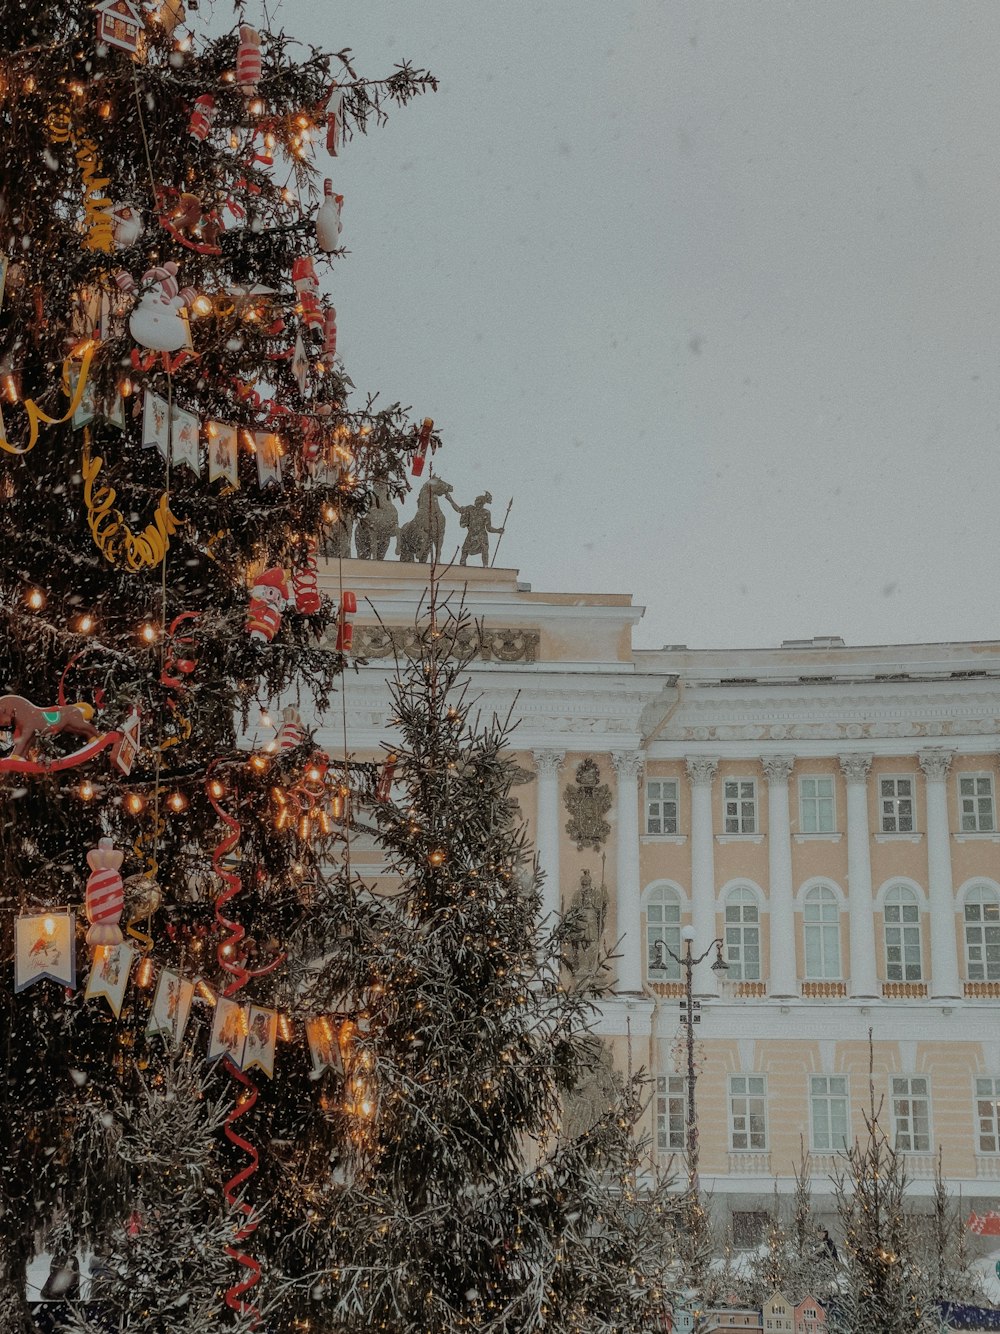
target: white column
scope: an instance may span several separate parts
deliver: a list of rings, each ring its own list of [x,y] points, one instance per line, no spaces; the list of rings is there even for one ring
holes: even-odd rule
[[[611,758],[617,777],[617,837],[616,916],[619,958],[617,991],[640,993],[642,989],[642,960],[643,944],[641,934],[640,839],[639,809],[637,783],[643,769],[643,756],[637,752],[613,752]]]
[[[698,955],[704,952],[716,936],[713,808],[712,803],[712,785],[718,761],[706,756],[686,757],[686,768],[691,787],[691,880],[692,926],[694,931],[693,952]],[[715,956],[711,954],[694,969],[693,982],[695,995],[718,995],[717,974],[710,968]]]
[[[543,923],[547,921],[549,929],[554,925],[554,917],[560,915],[562,910],[560,889],[559,774],[566,752],[553,750],[539,750],[532,753],[538,776],[536,849],[540,867],[543,873],[541,915]]]
[[[852,996],[871,998],[880,994],[876,965],[868,809],[867,779],[872,759],[871,754],[854,753],[839,756],[847,787],[847,821],[850,964],[850,990]]]
[[[789,798],[789,779],[796,759],[791,755],[769,755],[760,759],[768,780],[768,820],[770,955],[770,995],[777,997],[798,996]]]
[[[954,998],[964,995],[959,973],[947,795],[947,778],[954,752],[936,749],[919,752],[918,759],[926,778],[926,827],[930,912],[931,954],[931,997]]]

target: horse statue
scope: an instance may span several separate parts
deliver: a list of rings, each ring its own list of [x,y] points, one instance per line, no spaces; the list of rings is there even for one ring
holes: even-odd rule
[[[400,531],[398,510],[389,497],[389,489],[387,483],[378,483],[373,488],[373,505],[356,524],[355,533],[356,554],[359,559],[385,560],[392,538],[398,537]]]
[[[22,696],[7,694],[0,697],[0,730],[12,731],[12,749],[8,758],[26,759],[28,749],[42,737],[66,732],[92,740],[101,734],[90,720],[94,711],[90,705],[84,704],[40,708]]]
[[[435,562],[439,562],[444,539],[445,523],[445,514],[439,502],[440,497],[449,495],[453,489],[451,485],[439,477],[433,477],[421,488],[417,498],[417,514],[399,529],[397,541],[397,555],[401,561],[425,563],[432,557]]]

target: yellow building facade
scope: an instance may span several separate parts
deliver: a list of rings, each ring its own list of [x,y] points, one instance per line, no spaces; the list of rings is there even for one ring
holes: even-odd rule
[[[527,780],[514,789],[544,872],[543,907],[548,916],[585,897],[616,955],[615,993],[602,1005],[596,1026],[621,1064],[645,1065],[656,1081],[649,1127],[663,1159],[682,1152],[684,1139],[683,972],[657,944],[682,954],[684,927],[694,930],[694,953],[710,952],[693,976],[699,1011],[696,1084],[702,1183],[740,1240],[753,1240],[777,1191],[790,1192],[795,1168],[808,1151],[819,1212],[827,1208],[837,1150],[861,1133],[869,1096],[869,1030],[874,1088],[886,1130],[904,1151],[915,1194],[928,1194],[939,1148],[945,1175],[971,1210],[997,1209],[1000,1190],[1000,819],[997,812],[1000,642],[849,647],[834,637],[745,650],[634,649],[633,634],[642,612],[628,596],[534,592],[513,570],[468,568],[442,576],[442,596],[461,594],[479,629],[469,675],[484,714],[516,712],[515,757]],[[367,663],[344,681],[347,750],[362,758],[389,742],[387,678],[426,600],[428,566],[346,560],[328,565],[322,576],[334,596],[342,586],[356,591],[355,650]],[[334,753],[346,744],[340,716],[318,735]],[[715,939],[721,940],[727,972],[710,969]],[[377,853],[357,853],[377,880]]]

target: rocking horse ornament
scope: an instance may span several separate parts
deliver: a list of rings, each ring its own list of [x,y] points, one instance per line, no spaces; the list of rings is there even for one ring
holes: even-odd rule
[[[57,705],[46,708],[39,707],[23,696],[7,694],[0,696],[0,731],[11,734],[10,750],[0,761],[0,772],[42,773],[74,767],[90,759],[123,739],[122,731],[101,732],[92,722],[94,708],[87,704]],[[83,737],[87,744],[72,753],[47,760],[38,757],[39,741],[63,733]]]

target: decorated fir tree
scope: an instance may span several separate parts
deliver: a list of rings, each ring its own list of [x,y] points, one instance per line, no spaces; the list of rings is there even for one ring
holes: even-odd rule
[[[314,757],[293,709],[272,752],[240,749],[241,726],[274,697],[325,707],[350,645],[349,594],[336,606],[317,589],[316,549],[344,513],[363,512],[376,494],[399,496],[435,441],[429,420],[414,429],[400,408],[355,404],[336,350],[336,313],[321,284],[342,243],[335,154],[434,80],[404,63],[379,82],[359,77],[349,59],[299,47],[284,32],[260,29],[249,7],[231,30],[210,38],[187,25],[181,0],[50,0],[6,5],[0,44],[0,543],[0,856],[5,999],[0,1026],[5,1066],[0,1109],[8,1140],[0,1169],[0,1306],[6,1331],[33,1327],[25,1304],[24,1273],[34,1249],[60,1250],[69,1273],[86,1253],[100,1258],[94,1294],[115,1329],[182,1330],[184,1309],[209,1334],[270,1303],[276,1329],[287,1329],[282,1266],[301,1277],[313,1248],[312,1192],[326,1189],[341,1129],[316,1082],[318,1035],[303,987],[304,949],[322,953],[351,920],[317,920],[310,887],[332,855],[324,836],[340,816],[351,776]],[[178,1051],[220,1058],[210,1094],[175,1075]],[[175,1164],[170,1148],[187,1125],[199,1156]],[[228,1108],[223,1135],[213,1108]]]
[[[509,725],[480,717],[462,681],[456,644],[469,636],[467,620],[432,611],[420,629],[421,659],[403,667],[395,686],[391,781],[383,771],[358,819],[375,831],[394,890],[381,892],[352,871],[348,858],[319,891],[316,913],[340,929],[307,991],[315,1011],[338,1014],[333,1053],[319,1090],[335,1139],[329,1179],[312,1194],[313,1225],[279,1252],[285,1269],[317,1275],[309,1306],[318,1328],[348,1334],[375,1329],[424,1334],[477,1330],[620,1334],[667,1327],[675,1260],[669,1237],[680,1199],[656,1178],[634,1129],[643,1110],[643,1080],[607,1077],[606,1052],[590,1032],[591,996],[571,986],[561,961],[573,923],[544,941],[538,934],[539,885],[510,789],[518,771],[508,755]],[[276,1198],[295,1191],[300,1158],[310,1152],[306,1125],[271,1187]],[[603,1096],[572,1103],[581,1087],[603,1089]]]
[[[753,1305],[759,1305],[778,1290],[796,1304],[808,1295],[825,1302],[836,1289],[838,1267],[832,1242],[817,1222],[813,1212],[809,1155],[804,1155],[794,1172],[794,1186],[789,1219],[783,1219],[779,1196],[775,1193],[772,1219],[765,1238],[765,1246],[751,1257],[745,1278],[747,1300]]]

